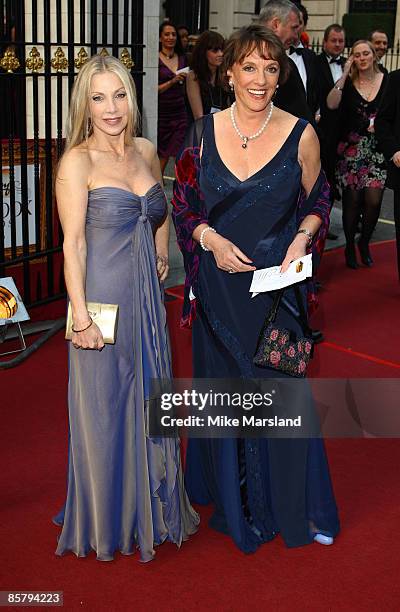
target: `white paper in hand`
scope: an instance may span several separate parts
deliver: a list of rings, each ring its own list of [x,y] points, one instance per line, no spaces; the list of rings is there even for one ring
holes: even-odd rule
[[[254,298],[258,293],[276,290],[292,285],[312,276],[312,255],[311,253],[296,260],[291,263],[285,273],[280,273],[280,266],[275,266],[254,271],[251,285],[249,290]]]

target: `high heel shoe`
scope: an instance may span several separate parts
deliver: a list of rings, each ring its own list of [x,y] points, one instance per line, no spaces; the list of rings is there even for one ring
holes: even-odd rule
[[[352,245],[346,245],[344,253],[345,253],[345,260],[347,267],[351,268],[352,269],[356,269],[359,267],[358,266],[354,244],[350,244]]]
[[[368,243],[367,244],[363,243],[361,240],[358,243],[358,247],[362,263],[368,267],[372,267],[374,263],[370,253]]]

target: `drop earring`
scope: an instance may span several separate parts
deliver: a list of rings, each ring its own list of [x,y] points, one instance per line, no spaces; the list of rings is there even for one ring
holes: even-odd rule
[[[232,92],[234,90],[234,86],[233,81],[232,79],[229,79],[228,84]]]

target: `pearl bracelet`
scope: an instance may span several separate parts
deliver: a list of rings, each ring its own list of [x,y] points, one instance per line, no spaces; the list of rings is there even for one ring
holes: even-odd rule
[[[313,241],[313,235],[310,230],[309,230],[305,228],[302,228],[297,231],[296,235],[299,234],[304,234],[307,236],[308,240],[308,246],[312,246],[311,245]]]
[[[213,227],[209,226],[208,226],[202,230],[199,241],[200,245],[204,251],[209,251],[209,249],[205,246],[204,241],[204,236],[206,232],[211,231],[215,233],[216,233],[216,231]]]

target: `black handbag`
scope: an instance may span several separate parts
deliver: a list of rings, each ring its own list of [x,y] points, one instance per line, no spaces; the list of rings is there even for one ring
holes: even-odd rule
[[[295,284],[294,289],[299,312],[299,321],[304,335],[298,338],[293,331],[278,327],[274,323],[285,288],[276,292],[273,303],[267,316],[259,336],[257,347],[253,360],[254,364],[261,367],[268,367],[278,370],[295,377],[305,377],[309,361],[313,354],[313,348],[312,331],[308,325],[306,312],[303,303],[299,286]]]

